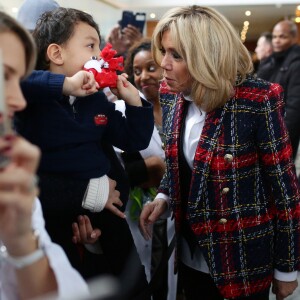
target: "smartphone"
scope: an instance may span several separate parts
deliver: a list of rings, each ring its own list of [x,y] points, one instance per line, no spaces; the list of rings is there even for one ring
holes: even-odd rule
[[[131,11],[124,10],[122,14],[122,19],[120,22],[121,27],[122,29],[126,27],[128,24],[132,25],[136,27],[140,30],[141,33],[143,33],[144,28],[146,20],[146,13],[140,12],[135,13],[135,14]]]
[[[4,76],[4,71],[1,48],[0,50],[0,135],[1,137],[12,133],[12,127],[10,118],[8,116],[7,112],[7,108],[5,98],[5,94],[4,87],[5,89]],[[5,166],[9,164],[10,160],[9,158],[5,156],[0,153],[0,168],[4,168]]]

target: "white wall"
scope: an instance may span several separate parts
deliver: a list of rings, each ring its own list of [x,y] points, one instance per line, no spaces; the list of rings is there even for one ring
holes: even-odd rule
[[[85,11],[93,16],[93,17],[100,27],[100,31],[102,36],[107,35],[109,31],[118,21],[121,17],[122,11],[113,7],[103,3],[97,0],[56,0],[60,5],[66,7],[70,7],[78,9]],[[23,1],[24,0],[0,0],[0,9],[6,12],[15,17],[17,16],[17,12],[13,12],[12,9],[14,7],[20,7]]]
[[[79,9],[91,14],[100,27],[101,35],[105,36],[109,31],[118,21],[121,18],[122,12],[121,10],[114,8],[108,5],[96,0],[56,0],[61,6]]]

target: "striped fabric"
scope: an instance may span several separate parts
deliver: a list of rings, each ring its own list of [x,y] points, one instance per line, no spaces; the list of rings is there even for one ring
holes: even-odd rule
[[[207,262],[212,276],[222,295],[228,299],[259,293],[271,284],[274,268],[285,273],[300,269],[300,213],[299,188],[292,157],[292,151],[283,118],[284,108],[282,88],[278,85],[255,79],[249,76],[243,84],[235,87],[235,94],[224,106],[207,114],[204,127],[195,154],[188,204],[187,218]],[[178,166],[179,136],[181,128],[185,101],[182,96],[169,93],[164,85],[161,90],[161,100],[163,111],[164,133],[166,137],[166,155],[167,171],[158,191],[169,195],[175,218],[177,232],[180,232],[181,216],[181,205]]]

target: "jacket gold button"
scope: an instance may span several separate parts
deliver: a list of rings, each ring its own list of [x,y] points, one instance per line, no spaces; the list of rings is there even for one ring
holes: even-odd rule
[[[227,219],[223,218],[222,217],[219,221],[219,224],[223,225],[227,223]]]
[[[227,194],[228,193],[230,189],[227,187],[226,187],[222,189],[222,194]]]
[[[229,163],[231,163],[233,160],[233,156],[230,154],[226,154],[224,157],[225,161]]]

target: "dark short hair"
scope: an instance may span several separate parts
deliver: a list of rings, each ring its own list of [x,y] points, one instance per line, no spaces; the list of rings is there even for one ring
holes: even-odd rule
[[[264,32],[259,36],[261,37],[265,37],[265,40],[270,44],[272,44],[272,33],[270,32]]]
[[[129,77],[129,81],[134,84],[133,63],[135,55],[141,51],[149,51],[151,54],[151,39],[147,38],[144,38],[134,43],[129,49],[126,56],[125,64],[124,68]]]
[[[61,45],[68,41],[73,35],[75,26],[80,22],[86,23],[92,27],[96,30],[98,34],[100,40],[100,31],[98,26],[91,15],[84,12],[76,9],[59,7],[59,8],[52,10],[54,11],[47,12],[42,15],[37,22],[36,28],[33,32],[34,37],[37,45],[37,49],[38,55],[36,69],[43,70],[49,69],[49,61],[46,55],[47,49],[50,44],[55,43]]]

